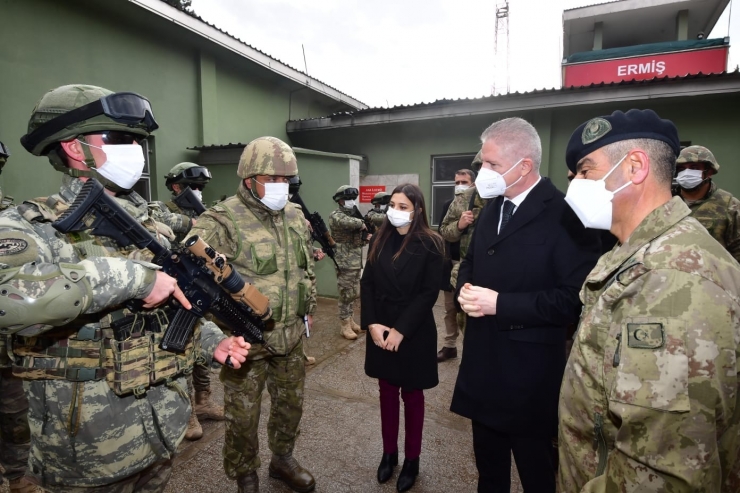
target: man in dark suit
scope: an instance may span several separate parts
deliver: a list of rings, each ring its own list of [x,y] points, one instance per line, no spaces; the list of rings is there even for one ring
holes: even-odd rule
[[[528,493],[555,493],[556,452],[553,445],[557,432],[558,394],[565,363],[566,326],[578,319],[581,306],[578,295],[584,280],[598,259],[600,243],[597,235],[585,229],[550,180],[539,175],[542,151],[539,136],[532,125],[520,118],[510,118],[493,123],[482,135],[482,167],[475,185],[483,198],[493,198],[481,213],[470,247],[461,266],[458,280],[459,302],[469,317],[462,360],[450,410],[472,420],[474,449],[479,476],[478,492],[509,492],[512,451],[524,490]]]

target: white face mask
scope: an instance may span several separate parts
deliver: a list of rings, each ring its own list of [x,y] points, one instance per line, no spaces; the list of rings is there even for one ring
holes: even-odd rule
[[[455,188],[455,195],[458,195],[462,193],[466,190],[470,188],[470,185],[456,185]]]
[[[626,155],[616,163],[604,177],[599,180],[577,179],[572,180],[568,188],[565,200],[573,210],[586,228],[610,230],[612,223],[612,200],[615,194],[633,183],[629,181],[614,191],[606,190],[605,180],[621,163],[628,156]]]
[[[506,186],[506,183],[503,177],[516,167],[523,159],[523,158],[518,161],[508,170],[502,174],[487,168],[481,168],[481,169],[475,182],[476,187],[481,198],[488,199],[503,195],[507,189],[513,186],[521,180],[522,176],[509,186]]]
[[[202,202],[202,191],[200,190],[192,190],[193,193],[200,202]]]
[[[677,174],[676,181],[680,187],[686,190],[690,190],[695,188],[702,184],[703,180],[703,171],[701,170],[685,169]]]
[[[355,207],[356,203],[356,201],[354,200],[344,200],[344,208],[351,209]]]
[[[407,226],[411,224],[411,212],[405,211],[400,211],[389,207],[386,213],[387,218],[392,225],[397,228],[401,228]]]
[[[289,188],[289,183],[265,183],[264,186],[265,191],[264,193],[264,197],[260,199],[263,204],[272,210],[277,211],[282,210],[288,202]]]
[[[95,146],[82,141],[78,140],[82,144],[100,149],[106,154],[106,160],[104,164],[96,168],[97,173],[114,183],[123,189],[128,190],[132,189],[141,176],[145,165],[145,160],[142,147],[137,144],[105,145],[101,147]]]

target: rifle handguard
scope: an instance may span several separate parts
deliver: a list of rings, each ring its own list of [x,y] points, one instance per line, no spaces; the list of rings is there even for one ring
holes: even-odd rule
[[[225,256],[217,252],[198,236],[194,235],[185,240],[184,245],[195,255],[203,259],[207,268],[213,273],[215,281],[227,290],[235,301],[240,302],[252,309],[257,316],[264,320],[271,318],[272,314],[269,304],[269,299],[258,290],[254,285],[246,283],[227,261]]]

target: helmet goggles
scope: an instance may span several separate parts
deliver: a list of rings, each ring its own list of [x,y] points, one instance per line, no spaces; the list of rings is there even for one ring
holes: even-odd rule
[[[349,187],[334,195],[334,201],[343,200],[352,200],[356,199],[359,195],[359,191],[357,188],[353,188]]]
[[[129,92],[120,92],[104,96],[93,102],[62,114],[44,123],[29,134],[22,137],[21,143],[30,153],[38,143],[67,127],[90,119],[103,114],[115,122],[133,126],[143,124],[147,132],[152,132],[159,127],[154,118],[150,102],[145,98],[135,93]]]

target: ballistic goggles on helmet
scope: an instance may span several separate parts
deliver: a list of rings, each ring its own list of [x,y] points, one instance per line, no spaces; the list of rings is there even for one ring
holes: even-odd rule
[[[356,188],[347,188],[342,191],[335,194],[333,198],[335,201],[342,200],[348,200],[346,199],[352,200],[356,199],[359,195],[359,190]]]
[[[144,124],[147,132],[151,132],[157,129],[158,125],[155,121],[150,103],[147,99],[137,94],[129,92],[120,92],[103,96],[98,100],[60,115],[46,122],[30,133],[21,138],[22,145],[30,152],[41,142],[67,127],[90,119],[103,114],[115,122],[133,126],[135,125]]]
[[[6,158],[10,156],[10,152],[8,148],[1,142],[0,143],[0,157],[4,157]]]
[[[187,183],[193,189],[197,188],[202,189],[205,184],[213,177],[207,168],[200,166],[195,166],[190,168],[185,169],[176,175],[170,175],[166,176],[166,185],[169,186],[173,184]]]

